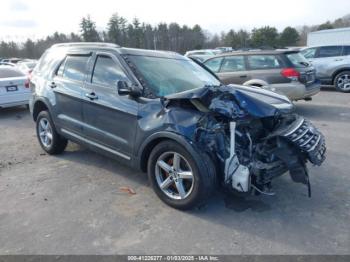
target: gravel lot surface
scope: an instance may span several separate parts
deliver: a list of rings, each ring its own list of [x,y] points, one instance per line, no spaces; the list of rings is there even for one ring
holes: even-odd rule
[[[65,153],[59,156],[49,156],[42,151],[35,135],[34,124],[26,108],[0,109],[0,254],[183,254],[350,254],[350,124],[350,95],[329,90],[323,91],[310,102],[297,102],[297,112],[310,119],[325,134],[328,148],[328,158],[322,167],[310,167],[313,196],[309,200],[305,186],[293,183],[288,175],[275,179],[274,188],[277,195],[273,197],[254,197],[243,199],[217,192],[205,207],[187,212],[177,211],[163,204],[149,187],[146,175],[132,170],[118,163],[71,143]],[[131,187],[137,194],[125,193],[120,187]]]

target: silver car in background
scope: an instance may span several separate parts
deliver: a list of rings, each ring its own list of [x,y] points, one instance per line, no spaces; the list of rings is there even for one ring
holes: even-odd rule
[[[217,49],[200,49],[202,50],[197,50],[187,51],[185,54],[186,57],[189,57],[198,60],[199,62],[203,62],[208,59],[222,53],[222,51]]]
[[[315,67],[316,71],[316,77],[320,80],[322,84],[329,85],[334,85],[338,91],[345,92],[350,92],[350,45],[332,45],[330,46],[318,46],[306,48],[302,49],[301,52],[308,61]]]
[[[23,60],[25,61],[21,61],[16,64],[17,68],[21,71],[27,75],[29,75],[33,70],[37,63],[37,60]]]
[[[14,67],[2,65],[0,68],[0,108],[2,108],[23,105],[27,105],[29,102],[29,98],[31,94],[29,87],[29,81],[27,76],[21,71]]]

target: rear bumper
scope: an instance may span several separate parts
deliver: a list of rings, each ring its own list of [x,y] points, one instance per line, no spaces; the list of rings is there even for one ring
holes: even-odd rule
[[[301,82],[293,82],[291,83],[273,84],[269,85],[269,88],[273,91],[282,94],[286,96],[291,100],[301,100],[312,96],[317,94],[320,90],[320,83],[316,82],[311,85],[306,87],[305,85],[300,83]]]
[[[28,104],[28,100],[24,100],[26,101],[19,101],[8,103],[2,103],[0,104],[0,108],[5,108],[18,106],[22,105],[26,105]]]
[[[315,83],[311,85],[306,87],[306,97],[310,97],[314,95],[315,95],[320,92],[321,87],[321,83],[319,82],[315,82]]]
[[[29,103],[29,99],[31,94],[30,92],[25,92],[25,93],[5,95],[0,96],[0,108],[10,107],[14,106],[25,105]]]

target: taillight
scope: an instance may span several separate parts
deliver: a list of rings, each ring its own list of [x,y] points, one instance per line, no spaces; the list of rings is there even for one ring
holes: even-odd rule
[[[24,86],[26,87],[24,88],[29,88],[30,86],[29,79],[26,79],[25,82]]]
[[[281,71],[281,75],[292,80],[298,80],[298,79],[300,76],[300,72],[293,68],[285,68]]]

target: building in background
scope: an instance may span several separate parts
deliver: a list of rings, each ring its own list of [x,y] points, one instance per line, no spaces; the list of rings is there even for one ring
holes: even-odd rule
[[[350,44],[350,27],[346,27],[348,28],[343,28],[324,30],[312,32],[308,34],[307,39],[307,46],[311,46],[330,45],[337,45]]]

